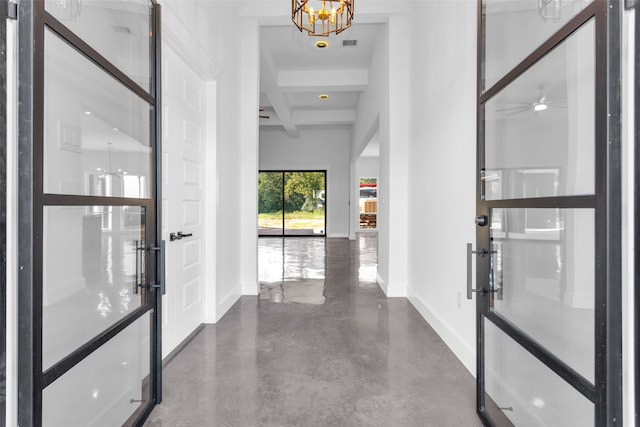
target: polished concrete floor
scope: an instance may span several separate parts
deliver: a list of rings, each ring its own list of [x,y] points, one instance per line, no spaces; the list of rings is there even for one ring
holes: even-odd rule
[[[261,297],[243,296],[216,325],[206,326],[164,369],[164,400],[153,412],[145,425],[149,427],[194,426],[481,426],[475,412],[475,381],[444,343],[405,298],[387,299],[376,284],[376,235],[362,233],[357,240],[322,238],[260,238],[259,271],[262,290]],[[313,303],[286,299],[296,294],[295,285],[315,287]],[[274,298],[264,289],[275,289],[283,295]],[[317,299],[318,288],[322,289],[323,302]]]

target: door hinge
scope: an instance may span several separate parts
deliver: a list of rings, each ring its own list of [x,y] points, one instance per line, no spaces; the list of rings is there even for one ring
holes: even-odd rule
[[[7,17],[8,19],[17,20],[18,16],[18,5],[17,3],[10,0],[6,0],[7,2]]]

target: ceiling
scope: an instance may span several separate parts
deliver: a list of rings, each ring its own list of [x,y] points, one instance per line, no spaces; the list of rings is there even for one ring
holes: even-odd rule
[[[350,126],[355,122],[357,105],[361,94],[367,87],[371,59],[382,24],[370,23],[368,24],[354,24],[342,33],[324,38],[312,37],[300,32],[293,24],[261,27],[260,88],[260,115],[269,117],[260,119],[260,129],[284,129],[291,138],[298,138],[300,129],[305,127],[332,126]],[[317,40],[326,40],[330,45],[322,49],[315,47]],[[345,40],[356,41],[355,46],[342,46]],[[324,93],[330,97],[324,101],[318,97]]]

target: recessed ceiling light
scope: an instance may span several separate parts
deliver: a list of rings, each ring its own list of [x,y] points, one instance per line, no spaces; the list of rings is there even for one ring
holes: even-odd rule
[[[320,100],[325,100],[329,99],[329,95],[327,94],[320,94],[319,97]]]
[[[538,111],[543,111],[547,109],[548,107],[549,106],[545,103],[538,103],[534,104],[534,110],[540,112]]]
[[[92,114],[91,111],[85,111],[86,116],[87,115],[91,115]]]
[[[318,40],[315,44],[316,47],[320,49],[323,49],[328,47],[329,45],[328,41],[324,40]]]
[[[119,129],[115,127],[112,129],[117,132],[118,130],[119,132]]]

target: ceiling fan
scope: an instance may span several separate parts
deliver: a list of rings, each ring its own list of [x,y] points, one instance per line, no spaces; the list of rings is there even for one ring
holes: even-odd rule
[[[267,115],[259,115],[259,118],[262,119],[268,119],[271,117]],[[259,111],[260,112],[264,112],[265,110],[264,108],[260,108]]]
[[[508,107],[496,110],[498,112],[502,112],[506,115],[513,115],[529,111],[537,112],[541,112],[546,110],[550,108],[566,108],[566,105],[549,101],[546,95],[541,92],[540,96],[536,100],[532,102],[508,102],[514,106]]]

